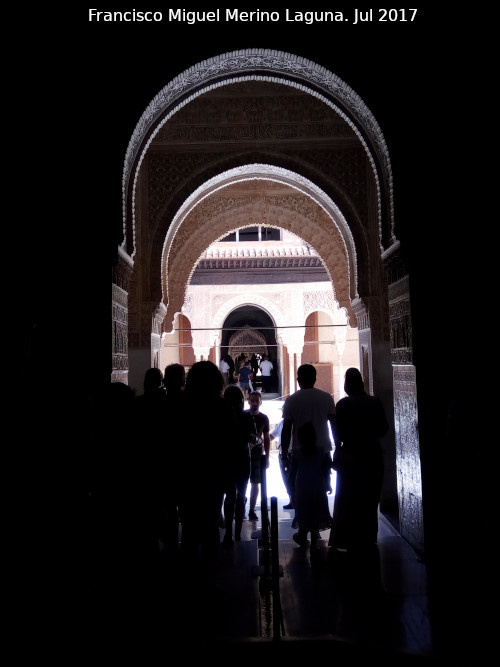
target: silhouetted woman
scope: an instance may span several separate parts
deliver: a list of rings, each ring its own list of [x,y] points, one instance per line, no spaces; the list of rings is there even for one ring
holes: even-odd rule
[[[332,466],[337,472],[336,489],[329,546],[350,549],[372,545],[377,542],[378,528],[378,510],[383,478],[383,454],[379,439],[388,432],[388,423],[383,407],[379,399],[366,393],[360,371],[356,368],[349,368],[345,374],[344,389],[347,395],[338,401],[336,407],[336,425],[338,436],[338,442],[342,442],[342,447],[336,447]]]
[[[194,583],[213,585],[215,578],[218,552],[220,543],[219,522],[221,507],[226,486],[231,456],[232,436],[236,428],[236,419],[230,404],[222,396],[224,381],[222,374],[215,364],[208,360],[195,363],[187,373],[183,402],[178,417],[182,426],[183,442],[179,444],[179,468],[177,472],[180,484],[179,511],[182,530],[181,543],[181,559]]]
[[[236,384],[228,386],[224,392],[224,398],[232,405],[238,424],[237,428],[231,434],[232,439],[231,458],[228,481],[224,503],[225,531],[223,542],[224,546],[233,546],[235,540],[240,542],[243,519],[245,511],[246,491],[249,483],[250,471],[250,449],[249,444],[255,429],[253,417],[249,413],[244,411],[244,399],[243,392]],[[234,517],[234,541],[233,538],[233,515]]]

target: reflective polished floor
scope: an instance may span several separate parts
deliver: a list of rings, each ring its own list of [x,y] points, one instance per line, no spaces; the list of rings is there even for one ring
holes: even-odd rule
[[[230,548],[221,548],[218,583],[222,597],[229,596],[221,607],[228,612],[226,621],[219,624],[222,639],[228,632],[235,638],[253,637],[280,642],[303,640],[326,641],[330,639],[360,650],[397,654],[407,657],[432,658],[433,642],[429,618],[426,569],[410,547],[384,518],[380,516],[378,546],[372,552],[357,556],[328,547],[329,530],[323,531],[317,552],[299,546],[292,540],[294,510],[283,510],[288,500],[280,475],[277,451],[271,453],[271,461],[267,479],[269,528],[268,535],[263,531],[261,506],[257,505],[258,522],[245,521],[241,542]],[[273,522],[273,505],[277,510],[277,566],[273,556],[272,540]],[[248,606],[254,613],[239,614],[240,585],[248,597]],[[272,581],[273,571],[278,573],[278,583]],[[329,502],[332,510],[334,495]]]
[[[282,509],[289,501],[280,473],[277,449],[272,449],[266,478],[268,523],[264,525],[260,495],[256,508],[259,521],[244,521],[241,541],[228,548],[221,545],[216,589],[210,592],[205,606],[200,606],[199,590],[185,608],[187,622],[205,631],[197,637],[208,645],[244,642],[245,652],[270,644],[296,658],[304,650],[305,655],[320,657],[325,649],[325,657],[373,657],[394,658],[395,662],[433,659],[433,640],[429,617],[426,567],[410,547],[384,518],[380,515],[378,544],[372,552],[357,556],[328,547],[329,530],[323,531],[316,552],[299,546],[292,540],[294,511]],[[268,415],[272,426],[281,418],[282,401],[265,395],[261,411]],[[328,501],[332,511],[334,497],[332,493]],[[335,473],[332,473],[332,486],[335,490]],[[221,542],[225,533],[220,529]]]
[[[159,647],[166,657],[175,645],[187,659],[191,655],[209,658],[235,656],[238,663],[260,661],[267,665],[267,658],[346,659],[383,659],[385,664],[435,660],[435,653],[430,619],[426,566],[383,516],[379,517],[378,545],[369,553],[357,556],[328,547],[329,530],[323,531],[316,551],[298,545],[292,540],[294,511],[282,509],[289,501],[280,473],[277,449],[272,449],[266,479],[267,501],[267,523],[259,497],[256,509],[258,521],[244,520],[241,540],[230,547],[220,546],[215,587],[205,587],[202,581],[180,576],[176,561],[161,544],[162,575],[158,587],[154,582],[155,600],[127,600],[127,576],[123,581],[123,598],[115,602],[110,613],[97,601],[89,613],[94,627],[89,630],[101,648],[104,638],[114,652],[118,643],[124,649],[123,637],[139,639],[138,625],[147,626],[149,639],[140,641],[141,647]],[[265,394],[261,411],[268,415],[272,426],[280,420],[282,401]],[[121,635],[111,642],[110,627]],[[200,513],[203,509],[203,493],[200,489]],[[333,493],[329,498],[330,511],[334,500]],[[225,531],[220,528],[221,543]],[[334,472],[331,485],[335,489]]]

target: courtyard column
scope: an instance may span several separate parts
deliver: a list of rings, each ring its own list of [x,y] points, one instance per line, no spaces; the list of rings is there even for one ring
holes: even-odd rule
[[[301,363],[301,359],[303,347],[288,347],[289,359],[289,381],[290,385],[289,392],[291,394],[295,393],[299,388],[297,382],[297,370]]]
[[[194,329],[192,332],[192,342],[194,354],[197,361],[204,360],[208,360],[211,349],[216,344],[217,338],[217,332],[205,328],[201,329]]]
[[[290,351],[289,354],[289,393],[292,394],[297,390],[296,371],[295,354]]]
[[[296,375],[298,366],[300,365],[305,338],[305,327],[302,326],[304,320],[301,318],[300,323],[293,324],[289,327],[278,330],[279,335],[287,349],[289,357],[289,393],[292,394],[298,389]]]
[[[191,332],[192,336],[192,345],[196,361],[208,360],[211,349],[215,346],[219,338],[219,331],[209,328],[213,325],[211,315],[212,293],[207,297],[206,293],[196,292],[189,303],[185,303],[183,307],[183,313],[190,319],[192,328]]]
[[[204,360],[208,360],[210,351],[210,347],[196,346],[193,345],[193,349],[195,357],[196,362]]]
[[[333,368],[333,380],[334,398],[336,402],[345,395],[343,387],[343,380],[345,372],[343,369],[344,366],[343,361],[343,356],[346,346],[347,326],[338,326],[334,328],[334,334],[333,336],[338,356],[338,366]]]

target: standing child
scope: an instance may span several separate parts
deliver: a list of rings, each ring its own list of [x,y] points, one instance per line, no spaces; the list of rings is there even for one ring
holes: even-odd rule
[[[255,428],[254,442],[251,443],[251,459],[250,480],[251,486],[250,495],[249,520],[253,521],[257,521],[258,517],[255,511],[256,504],[259,494],[261,482],[266,470],[262,470],[262,454],[265,453],[265,469],[269,468],[270,440],[270,425],[268,416],[259,411],[262,403],[262,397],[260,391],[252,391],[248,399],[249,405],[249,410],[245,411],[252,415]]]

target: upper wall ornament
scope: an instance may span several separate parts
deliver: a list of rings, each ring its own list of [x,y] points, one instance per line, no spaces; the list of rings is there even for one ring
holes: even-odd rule
[[[321,66],[301,57],[289,53],[266,49],[246,49],[220,55],[198,63],[175,78],[156,95],[142,115],[133,133],[126,152],[122,184],[124,232],[125,239],[128,194],[131,187],[134,204],[137,175],[144,156],[155,135],[175,112],[203,93],[236,81],[257,80],[274,82],[297,88],[320,99],[332,108],[351,126],[365,150],[372,167],[376,182],[380,208],[380,176],[371,150],[377,154],[377,162],[390,191],[391,211],[391,227],[393,227],[392,198],[392,175],[388,151],[381,129],[363,100],[340,78]],[[366,143],[365,136],[369,138],[370,146]],[[133,230],[135,225],[133,219],[130,224]]]

